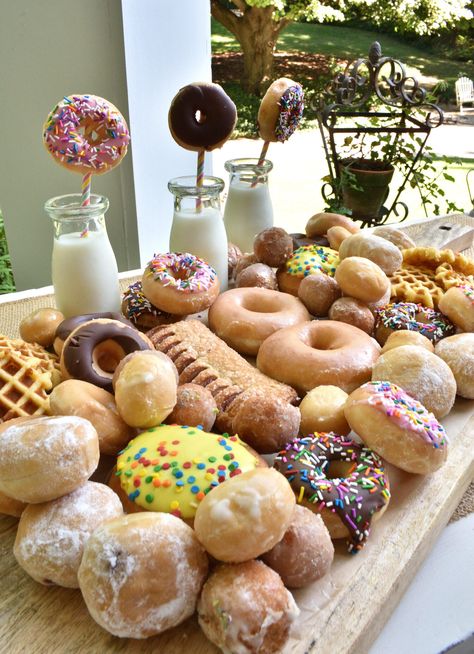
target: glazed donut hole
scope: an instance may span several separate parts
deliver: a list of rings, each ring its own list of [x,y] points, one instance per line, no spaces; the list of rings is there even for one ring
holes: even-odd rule
[[[169,514],[153,512],[141,512],[114,519],[98,527],[86,543],[78,574],[79,585],[88,610],[95,621],[113,635],[126,638],[145,638],[156,635],[179,624],[195,612],[198,596],[208,571],[208,559],[191,528],[180,519]]]
[[[344,407],[349,394],[338,387],[330,385],[321,385],[309,391],[303,399],[299,407],[301,418],[300,433],[304,436],[319,432],[334,432],[341,435],[347,435],[351,431],[344,414]]]
[[[67,495],[49,502],[28,505],[20,518],[14,546],[14,556],[21,567],[37,582],[47,585],[54,584],[70,588],[79,588],[77,574],[82,557],[85,544],[96,528],[109,520],[123,515],[122,505],[116,494],[109,488],[102,484],[89,481]]]
[[[2,453],[0,460],[0,491],[17,500],[27,503],[36,503],[49,501],[70,493],[87,480],[97,467],[99,460],[99,442],[96,430],[89,421],[79,417],[69,416],[42,416],[31,418],[18,418],[7,421],[0,425],[0,445]]]
[[[298,296],[310,313],[314,316],[320,317],[327,316],[331,306],[337,299],[341,297],[342,292],[336,280],[328,275],[321,273],[316,273],[303,278],[298,289]]]
[[[342,226],[335,225],[335,226],[329,228],[327,232],[327,237],[329,244],[331,248],[338,251],[341,244],[344,239],[348,238],[352,234],[349,230]]]
[[[399,386],[409,395],[417,400],[439,420],[450,412],[455,400],[456,392],[456,383],[454,375],[448,365],[439,356],[421,347],[412,345],[406,345],[387,351],[381,355],[373,366],[372,381],[383,380]]]
[[[270,551],[263,554],[261,558],[266,564],[279,574],[286,588],[301,588],[323,577],[330,569],[334,556],[334,547],[329,532],[320,515],[313,512],[305,507],[296,504],[291,522],[281,541],[274,546]]]
[[[261,232],[254,238],[254,253],[259,263],[267,264],[267,266],[276,268],[284,264],[288,258],[292,255],[293,249],[293,241],[290,235],[284,229],[277,227],[272,227]]]
[[[228,479],[226,482],[214,488],[199,504],[195,515],[194,526],[197,537],[208,553],[220,561],[236,563],[256,558],[276,545],[282,538],[291,521],[295,504],[295,496],[285,477],[273,469],[259,467]]]
[[[268,266],[262,263],[254,263],[256,264],[251,264],[240,271],[236,277],[236,288],[249,287],[255,287],[266,288],[270,290],[278,290],[278,285],[275,272]]]
[[[457,389],[457,394],[464,398],[470,399],[474,399],[474,333],[464,333],[451,336],[443,339],[436,344],[435,349],[435,354],[443,360],[448,365],[452,372],[456,381]]]
[[[237,278],[240,273],[246,268],[251,265],[258,263],[257,259],[254,253],[244,253],[239,258],[236,264],[234,272],[234,277]]]
[[[385,293],[390,283],[386,275],[380,267],[367,258],[361,257],[353,256],[345,258],[341,261],[336,269],[335,278],[341,289],[344,294],[362,301],[366,303],[371,302],[375,302],[381,298]]]
[[[285,587],[279,575],[261,561],[254,560],[236,564],[221,564],[213,571],[204,585],[198,604],[198,617],[199,623],[206,637],[223,651],[249,654],[282,652],[290,634],[291,625],[298,615],[299,610],[291,594]]]
[[[57,327],[64,319],[63,313],[53,308],[41,308],[31,313],[20,322],[19,329],[20,336],[25,341],[31,343],[37,343],[42,346],[48,348],[52,346],[54,342]]]
[[[236,266],[239,260],[242,255],[240,248],[235,244],[228,242],[228,280],[230,281],[234,279],[234,275]]]
[[[153,427],[160,424],[172,411],[176,403],[177,398],[178,372],[173,362],[164,353],[152,350],[133,352],[121,360],[115,371],[113,379],[113,385],[118,412],[127,425],[143,429]]]
[[[329,229],[337,226],[343,228],[352,234],[357,233],[360,229],[358,225],[348,217],[343,215],[327,212],[324,212],[313,215],[307,222],[305,229],[306,235],[310,238],[327,235]]]
[[[115,455],[125,446],[134,435],[134,431],[119,415],[113,394],[88,382],[70,379],[62,382],[54,388],[50,395],[50,405],[51,411],[54,415],[73,416],[81,417],[90,421],[96,430],[99,438],[99,446],[101,454]]]
[[[203,430],[207,432],[211,430],[214,424],[218,411],[215,399],[209,390],[205,387],[192,383],[187,383],[177,387],[177,398],[176,403],[172,411],[164,421],[167,424],[174,424],[192,426],[202,426]]]
[[[416,331],[401,330],[399,331],[395,331],[390,334],[385,342],[381,351],[381,355],[392,349],[406,345],[412,345],[422,347],[431,352],[435,351],[433,344],[427,337]]]
[[[350,297],[343,297],[336,300],[331,306],[329,313],[329,319],[344,322],[352,325],[360,329],[368,334],[372,334],[374,327],[375,319],[368,306],[358,299]]]

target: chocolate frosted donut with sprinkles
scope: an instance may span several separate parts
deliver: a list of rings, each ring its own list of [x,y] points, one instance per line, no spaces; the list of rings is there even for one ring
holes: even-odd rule
[[[143,331],[147,331],[159,325],[166,324],[170,324],[179,320],[182,316],[167,313],[154,306],[143,293],[141,281],[137,281],[129,286],[123,295],[121,308],[124,315],[129,321],[139,329]]]
[[[304,94],[302,86],[298,83],[288,78],[281,78],[276,80],[271,84],[261,102],[257,118],[260,135],[265,142],[285,142],[296,130],[302,118],[304,107]]]
[[[383,345],[392,332],[402,330],[416,331],[426,337],[435,344],[440,340],[455,333],[455,327],[448,318],[441,313],[420,304],[405,302],[399,302],[386,305],[387,306],[375,310],[375,336],[378,342]]]
[[[277,454],[273,466],[287,478],[296,495],[297,502],[320,514],[333,539],[348,537],[348,552],[356,552],[364,546],[369,536],[372,521],[381,516],[388,504],[390,497],[389,483],[381,460],[373,451],[345,436],[340,436],[334,433],[317,432],[302,438],[297,438],[288,443],[285,448]]]
[[[445,430],[432,413],[398,386],[386,381],[372,381],[355,390],[349,397],[344,408],[345,416],[350,426],[367,446],[375,451],[387,461],[409,473],[427,474],[435,471],[443,464],[447,457],[448,442]]]
[[[312,274],[322,273],[334,277],[339,261],[338,252],[328,247],[316,245],[306,245],[295,250],[293,254],[277,272],[277,279],[280,290],[294,295],[298,295],[299,286],[303,278]]]
[[[49,114],[43,129],[43,142],[48,150],[59,164],[84,175],[90,173],[97,175],[105,173],[118,165],[126,154],[130,138],[128,127],[124,118],[116,107],[108,101],[98,96],[73,94],[62,99]]]
[[[165,312],[181,316],[196,313],[207,309],[214,301],[218,295],[220,286],[216,271],[210,265],[200,258],[189,253],[173,253],[156,254],[146,267],[142,279],[142,289],[145,296],[153,305]]]

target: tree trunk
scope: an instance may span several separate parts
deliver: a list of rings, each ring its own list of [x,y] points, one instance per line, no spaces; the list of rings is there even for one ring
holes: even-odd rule
[[[212,16],[231,31],[242,46],[244,70],[241,85],[246,92],[261,95],[272,78],[273,68],[273,58],[279,33],[287,21],[274,21],[272,17],[274,7],[250,7],[244,3],[234,3],[246,7],[238,14],[226,9],[216,0],[211,1]]]

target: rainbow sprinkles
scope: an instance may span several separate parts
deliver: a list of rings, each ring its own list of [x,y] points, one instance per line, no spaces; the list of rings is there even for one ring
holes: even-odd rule
[[[210,265],[200,258],[188,253],[166,253],[164,254],[154,255],[153,259],[148,263],[145,274],[152,275],[155,280],[161,282],[165,287],[169,286],[180,292],[186,293],[190,293],[198,291],[207,291],[215,282],[217,275],[216,271]]]

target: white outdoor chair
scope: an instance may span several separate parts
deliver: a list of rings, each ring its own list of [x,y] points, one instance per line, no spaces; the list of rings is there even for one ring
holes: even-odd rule
[[[459,108],[460,113],[463,114],[463,104],[470,103],[474,103],[474,85],[472,80],[466,77],[460,77],[455,83],[456,98],[456,102]]]

